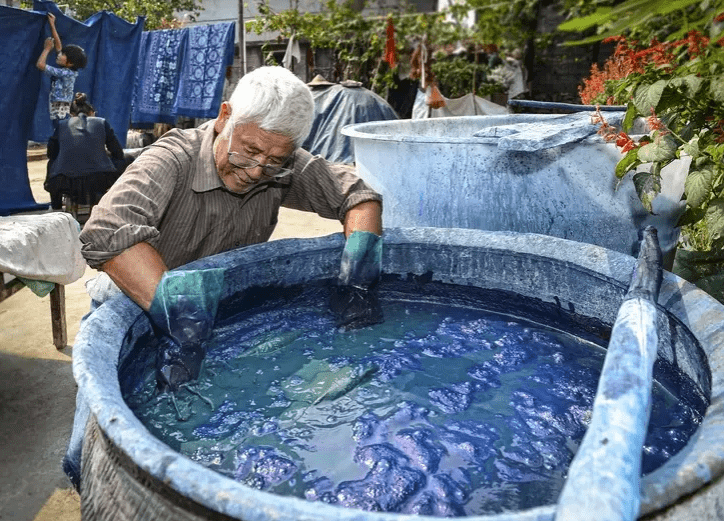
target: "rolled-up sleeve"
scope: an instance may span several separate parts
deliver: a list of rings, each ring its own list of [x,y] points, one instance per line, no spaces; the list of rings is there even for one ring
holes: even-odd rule
[[[145,241],[156,247],[159,236],[159,224],[170,201],[182,167],[179,158],[167,149],[159,147],[147,151],[134,161],[94,208],[80,236],[82,244],[82,254],[90,266],[97,269],[107,261],[115,257],[133,245]]]
[[[337,219],[342,223],[348,210],[363,202],[372,201],[382,202],[382,197],[357,176],[354,167],[347,165],[330,163],[320,156],[313,156],[300,148],[296,153],[295,160],[295,169],[290,189],[281,204],[286,207],[304,211],[314,212],[322,217],[330,219]]]

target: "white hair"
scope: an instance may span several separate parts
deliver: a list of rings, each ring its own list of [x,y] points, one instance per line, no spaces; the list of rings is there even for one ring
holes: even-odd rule
[[[231,131],[232,127],[247,123],[256,123],[263,130],[289,137],[294,143],[296,147],[300,147],[308,135],[312,126],[314,111],[313,97],[308,86],[287,69],[277,66],[264,66],[244,75],[239,81],[229,100],[232,113],[226,130]]]

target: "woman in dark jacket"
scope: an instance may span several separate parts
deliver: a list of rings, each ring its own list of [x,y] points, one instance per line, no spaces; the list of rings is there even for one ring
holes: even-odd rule
[[[62,194],[68,195],[73,203],[94,206],[125,169],[124,152],[109,123],[104,118],[96,117],[94,108],[87,101],[85,93],[76,93],[75,98],[70,107],[71,117],[61,121],[53,136],[49,140],[47,149],[48,161],[47,176],[43,187],[51,194],[51,208],[62,209]]]

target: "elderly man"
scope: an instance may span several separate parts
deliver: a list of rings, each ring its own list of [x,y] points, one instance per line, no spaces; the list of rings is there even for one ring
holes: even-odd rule
[[[223,276],[219,269],[190,272],[169,270],[208,255],[268,240],[274,230],[280,206],[318,213],[321,217],[340,219],[346,239],[339,278],[342,287],[365,292],[379,277],[381,258],[381,197],[355,175],[350,167],[329,164],[299,148],[309,133],[313,117],[313,98],[307,86],[283,67],[262,67],[241,78],[229,101],[222,103],[217,119],[193,129],[170,131],[140,155],[94,209],[81,234],[82,252],[90,266],[104,272],[89,289],[93,308],[112,294],[107,288],[120,289],[147,312],[161,342],[157,364],[157,379],[160,389],[172,389],[197,376],[204,356],[203,341],[210,336]],[[78,488],[82,436],[89,410],[79,392],[73,432],[63,468]],[[377,321],[375,314],[362,320],[364,324]],[[109,278],[115,285],[101,284]]]

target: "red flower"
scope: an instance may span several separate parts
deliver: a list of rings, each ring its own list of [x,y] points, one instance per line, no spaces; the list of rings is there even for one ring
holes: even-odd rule
[[[685,39],[674,42],[660,42],[654,39],[645,48],[635,40],[630,41],[622,36],[615,36],[604,39],[604,43],[615,42],[616,46],[611,57],[606,60],[601,69],[595,63],[591,68],[590,76],[583,81],[583,85],[578,88],[581,100],[585,104],[591,104],[605,93],[608,80],[621,80],[633,73],[643,73],[648,65],[660,66],[667,72],[675,68],[677,64],[677,53],[682,46],[686,46],[691,59],[703,53],[709,43],[709,39],[698,31],[690,31]],[[716,42],[723,47],[723,36]],[[619,102],[617,100],[608,100],[607,104]]]
[[[624,132],[620,132],[616,137],[616,145],[620,148],[623,153],[625,153],[632,149],[636,147],[636,145],[630,137]]]
[[[659,119],[656,114],[654,109],[651,107],[651,116],[647,118],[647,123],[648,127],[651,131],[658,130],[666,130],[665,126]]]

